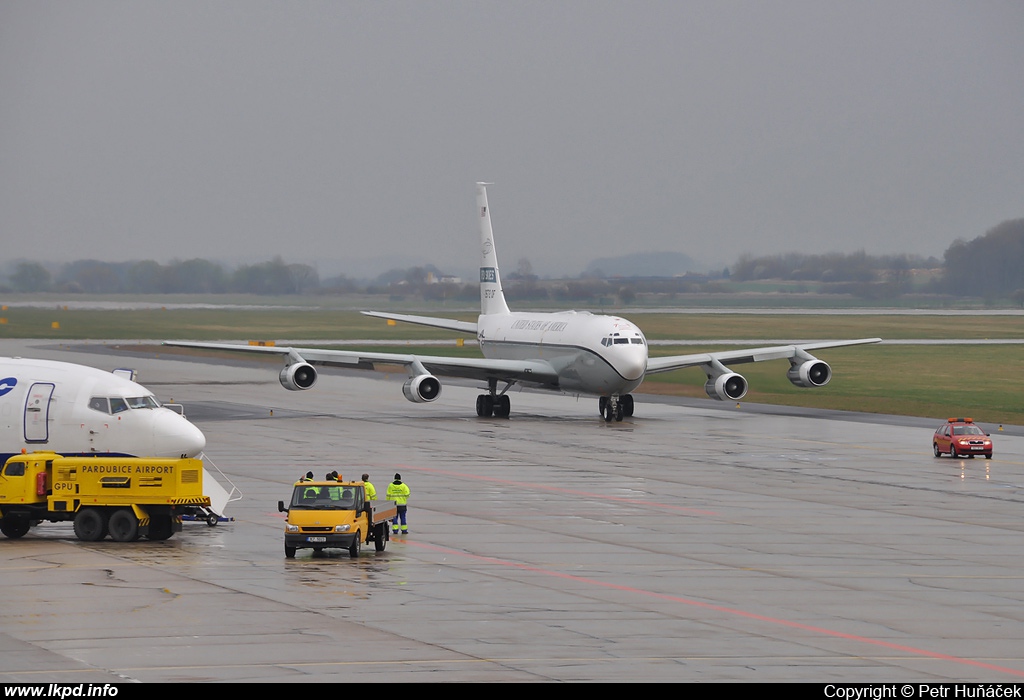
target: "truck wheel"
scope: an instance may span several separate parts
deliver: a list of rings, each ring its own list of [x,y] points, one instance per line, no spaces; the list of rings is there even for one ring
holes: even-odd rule
[[[29,530],[31,526],[31,521],[27,518],[12,516],[8,516],[0,520],[0,531],[7,537],[11,539],[17,539],[23,537]]]
[[[219,519],[217,515],[211,512],[206,518],[206,522],[209,527],[214,527],[219,523]]]
[[[293,547],[285,545],[284,549],[286,558],[294,558],[296,553],[296,547]]]
[[[132,511],[127,509],[117,509],[110,517],[108,526],[110,535],[113,540],[119,542],[128,542],[137,540],[139,536],[139,525],[138,520]]]
[[[380,552],[385,551],[388,536],[387,531],[387,523],[382,523],[377,526],[374,540],[375,546],[375,551]]]
[[[93,508],[82,508],[76,515],[73,524],[75,534],[78,539],[82,541],[92,542],[99,541],[105,538],[107,534],[107,528],[106,513]]]
[[[168,515],[156,516],[151,517],[147,538],[152,541],[160,541],[168,539],[173,535],[172,516]]]
[[[357,531],[353,543],[350,547],[349,552],[351,558],[356,558],[359,556],[361,547],[361,532]]]

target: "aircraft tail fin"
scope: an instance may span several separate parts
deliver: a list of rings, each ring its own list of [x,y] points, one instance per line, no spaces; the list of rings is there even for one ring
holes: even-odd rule
[[[480,218],[480,223],[482,242],[482,260],[480,270],[481,315],[500,314],[510,313],[503,294],[495,249],[486,189],[487,183],[477,182],[477,201]]]

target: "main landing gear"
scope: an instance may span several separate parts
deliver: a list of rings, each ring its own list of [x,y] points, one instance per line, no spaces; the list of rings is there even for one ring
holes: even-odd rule
[[[613,419],[618,422],[622,421],[624,417],[631,417],[634,413],[634,398],[629,394],[625,394],[620,396],[601,396],[599,399],[599,414],[603,417],[606,422],[611,422]]]
[[[499,395],[497,392],[497,380],[492,378],[488,380],[488,393],[484,394],[478,395],[476,402],[476,412],[479,417],[488,417],[493,416],[501,418],[507,418],[510,414],[510,398],[506,393],[513,383],[509,381]]]

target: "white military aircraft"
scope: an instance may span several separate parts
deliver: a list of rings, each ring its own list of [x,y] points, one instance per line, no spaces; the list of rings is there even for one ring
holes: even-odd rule
[[[309,390],[317,380],[315,365],[373,369],[376,365],[398,365],[406,368],[409,378],[402,388],[407,400],[418,403],[435,401],[442,388],[436,375],[486,380],[487,392],[476,397],[476,415],[506,417],[511,413],[508,390],[516,384],[573,394],[598,395],[600,413],[607,422],[633,415],[634,401],[631,393],[641,384],[646,375],[699,366],[707,376],[705,390],[710,398],[740,400],[748,392],[746,379],[725,365],[787,358],[791,366],[786,376],[799,387],[821,387],[831,379],[830,365],[809,354],[812,350],[880,342],[879,338],[824,342],[666,357],[649,357],[647,341],[640,329],[624,318],[576,311],[549,313],[510,311],[503,295],[487,199],[486,183],[476,183],[482,245],[482,263],[480,269],[481,312],[476,323],[440,318],[373,312],[365,315],[476,334],[484,359],[474,359],[371,352],[166,341],[165,345],[284,355],[285,366],[280,373],[280,382],[287,390]]]
[[[49,450],[67,456],[136,456],[178,458],[196,456],[203,450],[206,440],[202,432],[177,412],[162,406],[149,390],[124,376],[94,368],[70,363],[33,359],[0,357],[0,464],[18,451]]]

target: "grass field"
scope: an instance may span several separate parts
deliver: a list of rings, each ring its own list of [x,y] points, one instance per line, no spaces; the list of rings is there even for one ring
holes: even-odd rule
[[[225,309],[74,310],[29,308],[12,308],[0,312],[0,338],[110,339],[114,338],[218,340],[227,338],[281,340],[292,338],[329,340],[380,339],[452,339],[452,332],[408,324],[387,326],[385,321],[350,311],[296,308],[241,308]],[[862,337],[946,339],[955,338],[997,339],[1002,338],[1024,338],[1024,316],[863,315],[805,314],[728,314],[630,313],[629,318],[642,328],[650,340],[761,339],[829,339]],[[435,315],[475,322],[476,313],[449,314],[439,310]]]
[[[819,356],[831,364],[835,373],[829,386],[815,391],[793,387],[785,377],[786,362],[773,362],[735,367],[749,380],[750,391],[744,401],[934,417],[969,415],[984,423],[1024,424],[1024,345],[941,345],[904,345],[867,346],[820,351]],[[18,307],[1,311],[0,338],[199,340],[248,339],[284,342],[290,339],[314,340],[327,347],[332,340],[376,339],[378,349],[409,352],[402,341],[428,339],[451,340],[451,346],[416,347],[416,353],[479,356],[475,346],[456,348],[454,333],[406,324],[388,326],[383,320],[366,317],[354,312],[313,309],[248,309],[63,310]],[[636,313],[629,316],[653,340],[679,340],[679,346],[651,346],[652,356],[710,351],[709,346],[686,346],[687,341],[723,339],[761,340],[878,337],[890,339],[999,339],[1024,338],[1024,316],[777,315]],[[650,377],[639,391],[703,397],[704,374],[694,369]],[[461,320],[475,321],[475,314],[460,314]]]

